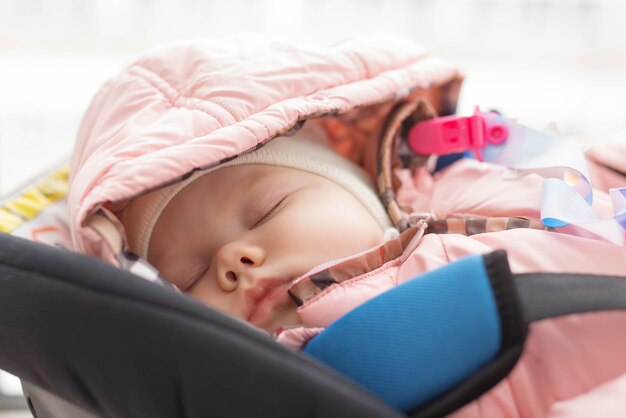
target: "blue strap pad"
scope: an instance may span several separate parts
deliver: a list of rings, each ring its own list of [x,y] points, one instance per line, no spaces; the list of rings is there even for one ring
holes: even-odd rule
[[[332,324],[322,333],[307,344],[304,351],[355,381],[391,405],[403,411],[414,409],[461,382],[496,356],[501,346],[501,329],[498,311],[482,256],[470,256],[431,272],[423,274],[361,305]]]

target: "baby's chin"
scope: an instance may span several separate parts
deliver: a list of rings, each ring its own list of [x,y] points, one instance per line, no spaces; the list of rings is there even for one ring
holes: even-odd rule
[[[277,330],[301,324],[301,322],[297,313],[297,308],[294,303],[294,306],[288,309],[282,308],[275,311],[273,315],[269,315],[263,319],[251,318],[250,323],[258,328],[262,329],[271,334],[275,333]]]

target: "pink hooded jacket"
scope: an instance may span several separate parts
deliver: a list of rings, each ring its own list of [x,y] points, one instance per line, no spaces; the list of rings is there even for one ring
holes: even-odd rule
[[[377,141],[390,110],[399,102],[414,104],[402,119],[424,118],[454,110],[462,77],[456,68],[425,53],[423,49],[408,40],[387,35],[377,35],[324,48],[298,46],[260,36],[173,43],[149,52],[104,85],[95,97],[82,122],[72,160],[69,202],[71,235],[75,249],[119,265],[119,254],[124,245],[123,231],[114,216],[131,198],[187,177],[194,170],[211,167],[297,127],[300,121],[315,118],[328,132],[339,153],[358,161],[370,152],[368,144]],[[425,224],[419,223],[396,240],[352,260],[341,262],[335,271],[358,259],[359,267],[330,287],[312,289],[306,277],[291,289],[301,302],[299,313],[304,327],[287,330],[277,337],[286,344],[298,345],[354,307],[401,282],[465,256],[506,248],[513,272],[570,272],[621,275],[626,273],[626,249],[605,242],[546,230],[538,225],[542,177],[529,175],[512,182],[501,182],[502,167],[464,160],[433,176],[416,161],[393,165],[394,180],[388,175],[376,179],[394,190],[395,196],[386,203],[394,220],[401,219],[400,212],[433,213],[437,219],[477,217],[522,219],[523,228],[489,223],[479,233],[457,230],[449,223],[446,233],[423,233]],[[457,417],[621,417],[626,407],[626,312],[601,312],[540,321],[532,325],[523,356],[509,376],[488,392],[453,414]],[[598,147],[588,154],[594,168],[592,180],[603,188],[618,186],[626,169],[626,145]],[[610,203],[606,192],[596,191],[594,206],[600,216],[609,216]]]

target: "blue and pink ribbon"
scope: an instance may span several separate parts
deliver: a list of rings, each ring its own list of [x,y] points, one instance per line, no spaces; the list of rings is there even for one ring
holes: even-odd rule
[[[614,216],[602,219],[593,211],[593,190],[588,173],[584,155],[579,145],[563,139],[556,133],[537,131],[493,112],[482,112],[477,108],[472,116],[449,116],[431,119],[414,125],[408,135],[409,146],[417,153],[442,155],[465,152],[470,157],[508,167],[504,177],[510,179],[533,173],[545,178],[542,185],[541,220],[546,226],[583,236],[605,239],[618,245],[626,246],[626,188],[613,189],[609,191],[613,207]]]

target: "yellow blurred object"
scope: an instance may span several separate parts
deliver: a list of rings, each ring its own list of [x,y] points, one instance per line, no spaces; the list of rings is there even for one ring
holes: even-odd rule
[[[52,201],[55,201],[66,195],[68,192],[69,185],[68,181],[69,177],[69,166],[66,165],[40,181],[36,185],[39,191],[46,197]]]
[[[38,181],[35,185],[28,188],[23,192],[5,201],[0,208],[0,232],[9,233],[26,221],[32,219],[44,209],[48,206],[66,195],[68,191],[69,166],[65,165]]]
[[[0,207],[0,232],[9,233],[22,224],[24,220],[16,215],[15,215],[3,207]]]
[[[36,187],[32,187],[21,195],[5,203],[5,207],[14,213],[27,220],[34,218],[41,210],[51,203],[49,199],[39,191]]]

